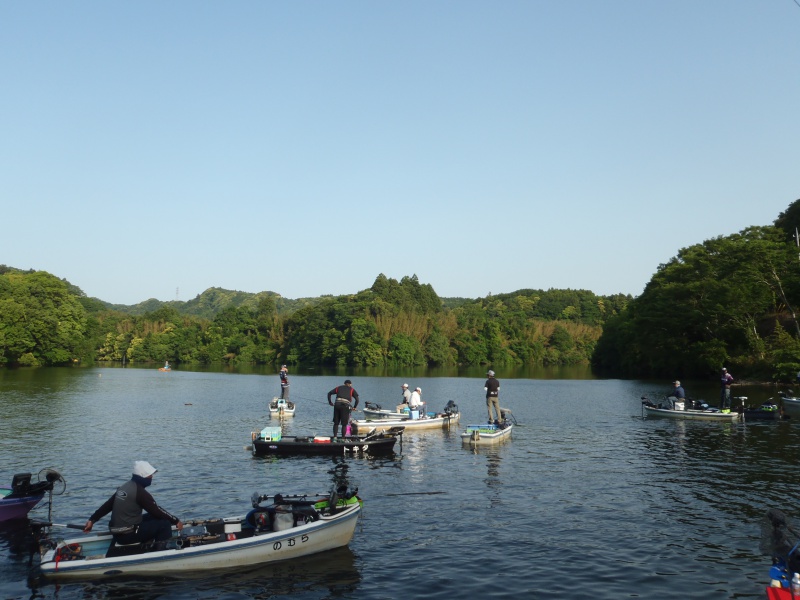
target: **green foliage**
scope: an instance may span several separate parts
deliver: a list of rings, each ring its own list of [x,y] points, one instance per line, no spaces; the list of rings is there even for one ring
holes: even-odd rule
[[[371,288],[351,295],[288,301],[271,292],[252,294],[211,288],[190,302],[160,302],[152,299],[132,307],[114,307],[99,300],[86,297],[80,289],[43,272],[25,272],[0,265],[0,364],[40,365],[95,361],[213,364],[271,364],[280,363],[333,366],[503,365],[586,362],[598,341],[604,319],[619,313],[631,298],[624,296],[599,297],[587,291],[559,290],[527,290],[475,300],[457,299],[442,301],[430,285],[420,283],[416,276],[404,277],[399,281],[379,275]]]
[[[773,227],[750,227],[737,234],[715,238],[679,251],[678,256],[660,266],[641,296],[632,301],[619,316],[608,321],[593,357],[593,365],[623,375],[659,375],[671,377],[706,377],[717,373],[723,364],[736,367],[740,377],[747,374],[760,375],[765,371],[765,365],[779,361],[784,366],[775,377],[785,377],[800,357],[795,347],[773,333],[776,314],[797,338],[800,333],[793,306],[800,297],[800,272],[795,246],[780,229]]]
[[[87,324],[86,311],[65,282],[45,272],[38,271],[25,273],[14,270],[6,270],[0,277],[0,364],[17,365],[64,365],[78,360],[80,350],[83,346]]]

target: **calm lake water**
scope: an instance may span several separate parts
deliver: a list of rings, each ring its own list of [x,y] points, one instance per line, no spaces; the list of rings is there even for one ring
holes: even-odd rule
[[[150,489],[161,505],[185,519],[230,516],[247,512],[251,493],[325,492],[343,475],[365,500],[363,518],[348,548],[292,563],[233,571],[199,573],[188,577],[49,583],[29,566],[29,537],[24,526],[0,527],[0,598],[109,599],[113,598],[294,599],[347,598],[366,600],[407,597],[439,599],[510,598],[697,598],[763,598],[770,560],[759,553],[760,521],[767,508],[776,506],[795,516],[800,495],[800,423],[778,422],[717,423],[683,422],[642,418],[641,395],[662,396],[669,382],[580,379],[501,379],[501,405],[511,409],[519,422],[511,440],[495,448],[474,450],[462,447],[458,428],[406,434],[401,453],[385,458],[255,458],[246,450],[252,432],[270,424],[266,403],[278,390],[278,376],[112,368],[0,370],[2,460],[0,477],[7,486],[14,473],[54,467],[68,480],[66,494],[55,498],[53,519],[60,523],[81,523],[128,477],[134,460],[147,460],[160,469]],[[298,402],[297,417],[283,421],[286,434],[330,434],[331,409],[325,399],[327,391],[342,382],[342,376],[293,375],[291,397]],[[484,421],[483,377],[419,377],[407,380],[438,411],[451,399],[462,409],[462,425]],[[362,399],[392,407],[399,397],[401,377],[351,377]],[[774,388],[735,389],[757,404],[775,392]],[[717,398],[713,384],[686,386],[697,397]],[[36,509],[31,517],[46,518],[46,509]]]

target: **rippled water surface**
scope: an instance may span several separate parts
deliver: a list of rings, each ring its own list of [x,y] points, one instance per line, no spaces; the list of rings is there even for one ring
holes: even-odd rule
[[[150,489],[161,505],[185,519],[229,516],[247,512],[251,493],[325,492],[343,474],[365,500],[363,518],[349,547],[290,563],[172,578],[146,578],[54,584],[42,579],[29,564],[29,537],[23,526],[0,527],[0,598],[180,598],[228,599],[397,598],[571,598],[590,589],[593,598],[763,598],[770,558],[759,554],[760,518],[773,505],[794,514],[800,483],[795,475],[800,456],[800,424],[675,422],[642,417],[640,395],[654,387],[639,381],[502,379],[501,405],[511,409],[519,422],[512,439],[494,448],[472,450],[462,447],[458,429],[408,433],[396,455],[383,458],[254,458],[247,449],[251,432],[270,424],[266,403],[278,389],[277,376],[103,368],[0,371],[2,458],[0,477],[7,486],[14,473],[54,466],[67,479],[67,492],[55,500],[53,520],[60,523],[81,523],[129,476],[133,460],[148,460],[160,469]],[[297,417],[283,421],[285,434],[330,435],[330,412],[325,393],[342,381],[340,377],[294,376],[291,397],[298,402]],[[449,399],[460,405],[463,425],[484,420],[483,379],[442,377],[414,380],[433,409],[441,410]],[[399,397],[401,379],[353,376],[361,397],[391,408]],[[46,510],[39,508],[31,516],[46,517]]]

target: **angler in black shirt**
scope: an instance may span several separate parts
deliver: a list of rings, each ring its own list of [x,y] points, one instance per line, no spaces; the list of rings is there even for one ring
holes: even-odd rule
[[[333,438],[338,437],[339,426],[341,423],[342,433],[344,435],[346,427],[349,422],[351,409],[355,409],[358,405],[359,399],[358,393],[352,386],[352,382],[348,379],[341,385],[328,392],[327,398],[330,405],[334,407],[333,420]],[[335,396],[335,404],[331,399]]]

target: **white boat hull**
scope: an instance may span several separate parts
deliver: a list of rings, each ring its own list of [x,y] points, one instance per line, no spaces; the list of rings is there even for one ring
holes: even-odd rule
[[[689,410],[677,410],[665,408],[660,408],[644,405],[644,410],[648,416],[678,419],[689,420],[700,420],[729,422],[741,419],[741,415],[737,412],[732,411],[727,413],[716,411],[706,411],[687,409]]]
[[[394,427],[402,427],[406,431],[413,430],[436,429],[448,428],[453,424],[457,423],[459,419],[459,413],[453,413],[448,415],[415,419],[364,420],[356,420],[351,422],[358,435],[367,433],[372,430],[377,431],[385,431]]]
[[[795,398],[783,397],[781,400],[783,408],[783,413],[788,416],[792,420],[800,420],[800,398]]]
[[[462,443],[472,446],[478,446],[493,445],[509,439],[514,425],[510,424],[501,429],[496,426],[482,425],[468,425],[466,431],[461,433]]]
[[[112,538],[108,535],[77,538],[66,540],[66,544],[80,544],[86,555],[84,559],[55,561],[55,549],[48,550],[42,557],[40,567],[43,574],[50,578],[74,578],[112,576],[127,574],[161,574],[254,565],[291,559],[345,546],[351,541],[361,509],[360,504],[355,503],[344,507],[336,514],[331,516],[321,516],[319,520],[281,531],[270,532],[230,541],[109,558],[104,556]],[[241,522],[244,517],[236,517],[225,521]],[[101,553],[93,556],[94,549]]]
[[[295,404],[279,398],[273,398],[269,406],[270,415],[273,417],[285,417],[294,416],[296,408]]]

